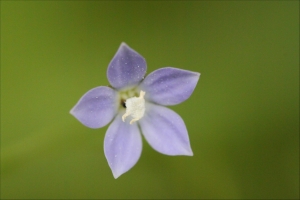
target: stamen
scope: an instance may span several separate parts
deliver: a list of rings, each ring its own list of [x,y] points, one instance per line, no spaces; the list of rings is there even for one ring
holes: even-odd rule
[[[143,117],[145,110],[145,102],[144,95],[145,97],[145,92],[141,90],[140,92],[140,96],[138,97],[134,97],[127,99],[125,103],[126,105],[126,112],[122,117],[123,122],[124,122],[126,117],[129,116],[130,116],[133,118],[130,122],[130,124],[131,124],[136,121],[137,121]]]

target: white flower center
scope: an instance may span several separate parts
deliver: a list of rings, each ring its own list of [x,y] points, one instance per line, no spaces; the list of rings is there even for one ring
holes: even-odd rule
[[[125,103],[126,105],[126,112],[122,117],[123,122],[124,122],[126,117],[129,116],[133,117],[132,118],[131,122],[130,120],[130,124],[131,124],[136,121],[137,121],[143,117],[144,116],[145,108],[145,102],[144,95],[145,97],[145,92],[141,90],[140,92],[140,96],[138,97],[134,97],[127,99]]]

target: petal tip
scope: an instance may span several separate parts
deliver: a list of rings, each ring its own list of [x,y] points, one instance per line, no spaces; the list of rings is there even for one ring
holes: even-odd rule
[[[182,149],[182,152],[179,154],[177,155],[188,156],[193,156],[194,155],[193,152],[189,146],[188,150],[187,148]]]
[[[201,73],[195,72],[196,74],[196,79],[197,79],[196,83],[198,83],[199,79],[200,79]]]
[[[113,172],[112,170],[113,176],[115,179],[116,179],[122,175],[121,173]]]
[[[128,46],[125,42],[121,42],[120,47],[124,46],[128,47]]]
[[[194,155],[192,151],[191,150],[186,154],[184,155],[188,156],[193,156]]]
[[[116,179],[120,177],[122,175],[130,170],[130,169],[119,168],[113,167],[110,165],[109,166],[112,172],[114,178]]]
[[[202,73],[198,72],[190,71],[196,76],[199,80],[199,78],[201,74]]]
[[[185,147],[184,149],[185,153],[184,151],[185,154],[183,155],[189,156],[193,156],[194,155],[192,150],[191,147],[189,140],[188,143]]]
[[[126,49],[129,50],[136,52],[135,50],[130,47],[127,43],[123,42],[122,41],[117,52],[121,51]]]
[[[74,110],[76,106],[75,106],[69,111],[69,115],[70,114],[75,117],[75,113]]]

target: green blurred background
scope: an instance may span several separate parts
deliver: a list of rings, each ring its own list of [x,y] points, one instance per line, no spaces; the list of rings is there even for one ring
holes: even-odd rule
[[[68,198],[72,199],[109,198],[225,198],[229,199],[258,198],[299,198],[299,1],[129,1],[1,1],[1,199],[27,198],[32,199]],[[186,122],[194,157],[170,157],[155,152],[144,140],[142,156],[138,162],[131,170],[115,180],[104,156],[103,141],[107,126],[100,129],[92,129],[85,127],[69,114],[70,110],[84,93],[95,86],[108,85],[106,70],[111,59],[123,41],[145,57],[148,65],[148,73],[162,67],[169,66],[200,72],[201,77],[193,94],[186,102],[172,107]]]

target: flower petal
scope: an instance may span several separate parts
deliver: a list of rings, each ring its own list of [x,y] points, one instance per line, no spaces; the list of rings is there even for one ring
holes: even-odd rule
[[[130,48],[127,44],[123,43],[122,43],[119,48],[117,52],[110,63],[108,67],[107,74],[108,80],[113,87],[117,89],[120,89],[125,87],[129,87],[135,85],[140,82],[143,78],[146,72],[147,66],[146,67],[146,62],[144,58],[134,50]]]
[[[157,70],[148,75],[139,87],[142,90],[146,91],[145,99],[152,102],[163,105],[173,105],[178,104],[188,99],[194,90],[199,79],[200,73],[170,67],[166,67]]]
[[[93,128],[99,128],[104,126],[108,124],[112,119],[115,115],[118,107],[117,101],[118,99],[116,91],[108,87],[103,86],[99,86],[90,90],[84,94],[75,106],[71,109],[70,113],[76,118],[83,124],[88,127]]]
[[[104,150],[106,158],[111,169],[114,177],[117,178],[121,175],[126,172],[134,166],[137,162],[141,154],[142,150],[142,141],[139,129],[138,128],[137,123],[130,125],[129,123],[123,122],[120,113],[114,120],[107,130],[104,141]]]
[[[183,120],[178,114],[171,110],[165,107],[147,103],[146,110],[144,117],[139,121],[140,123],[143,134],[150,145],[157,151],[164,154],[171,155],[185,155],[192,156],[193,154],[191,149],[188,135],[186,127]]]

